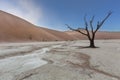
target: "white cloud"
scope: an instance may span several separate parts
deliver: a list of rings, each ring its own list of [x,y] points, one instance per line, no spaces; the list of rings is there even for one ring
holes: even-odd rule
[[[0,9],[2,10],[10,13],[20,17],[34,24],[37,24],[40,18],[42,18],[42,12],[39,6],[37,6],[33,1],[35,0],[0,0]]]

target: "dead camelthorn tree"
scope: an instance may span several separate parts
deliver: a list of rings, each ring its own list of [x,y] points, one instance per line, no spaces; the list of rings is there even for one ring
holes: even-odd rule
[[[89,21],[89,25],[88,25],[88,22],[87,23],[86,16],[84,17],[84,22],[85,22],[85,28],[77,28],[77,29],[74,29],[73,28],[66,24],[66,25],[70,30],[76,31],[88,37],[89,41],[90,41],[90,44],[89,47],[94,48],[96,47],[94,41],[95,40],[95,36],[97,31],[101,28],[102,25],[104,24],[104,22],[108,19],[109,16],[112,14],[112,12],[109,12],[105,18],[102,21],[99,21],[97,22],[96,29],[94,29],[94,27],[93,27],[94,16],[91,18],[91,20]],[[89,26],[89,27],[88,27]]]

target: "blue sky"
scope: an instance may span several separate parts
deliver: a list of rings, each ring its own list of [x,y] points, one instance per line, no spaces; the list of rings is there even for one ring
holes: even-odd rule
[[[10,13],[20,17],[38,26],[45,27],[58,30],[67,30],[65,24],[69,24],[71,27],[75,28],[80,27],[84,27],[84,23],[83,18],[86,13],[87,15],[87,20],[89,21],[92,16],[95,15],[95,22],[94,24],[95,26],[97,21],[101,21],[107,14],[107,12],[111,10],[113,13],[105,23],[101,29],[101,30],[108,31],[120,31],[120,0],[0,0],[0,10],[2,10]]]

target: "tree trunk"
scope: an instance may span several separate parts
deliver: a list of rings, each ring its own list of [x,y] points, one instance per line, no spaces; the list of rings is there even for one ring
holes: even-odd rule
[[[95,48],[95,46],[94,39],[90,40],[90,46],[88,47]]]

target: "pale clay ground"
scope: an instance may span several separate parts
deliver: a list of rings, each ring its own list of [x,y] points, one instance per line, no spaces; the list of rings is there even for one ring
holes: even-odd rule
[[[52,42],[42,42],[22,43],[1,43],[0,46],[0,80],[120,80],[120,40],[97,40],[95,41],[96,45],[100,48],[91,49],[93,48],[84,48],[89,45],[89,42],[86,40],[81,40],[79,41],[72,41]]]

